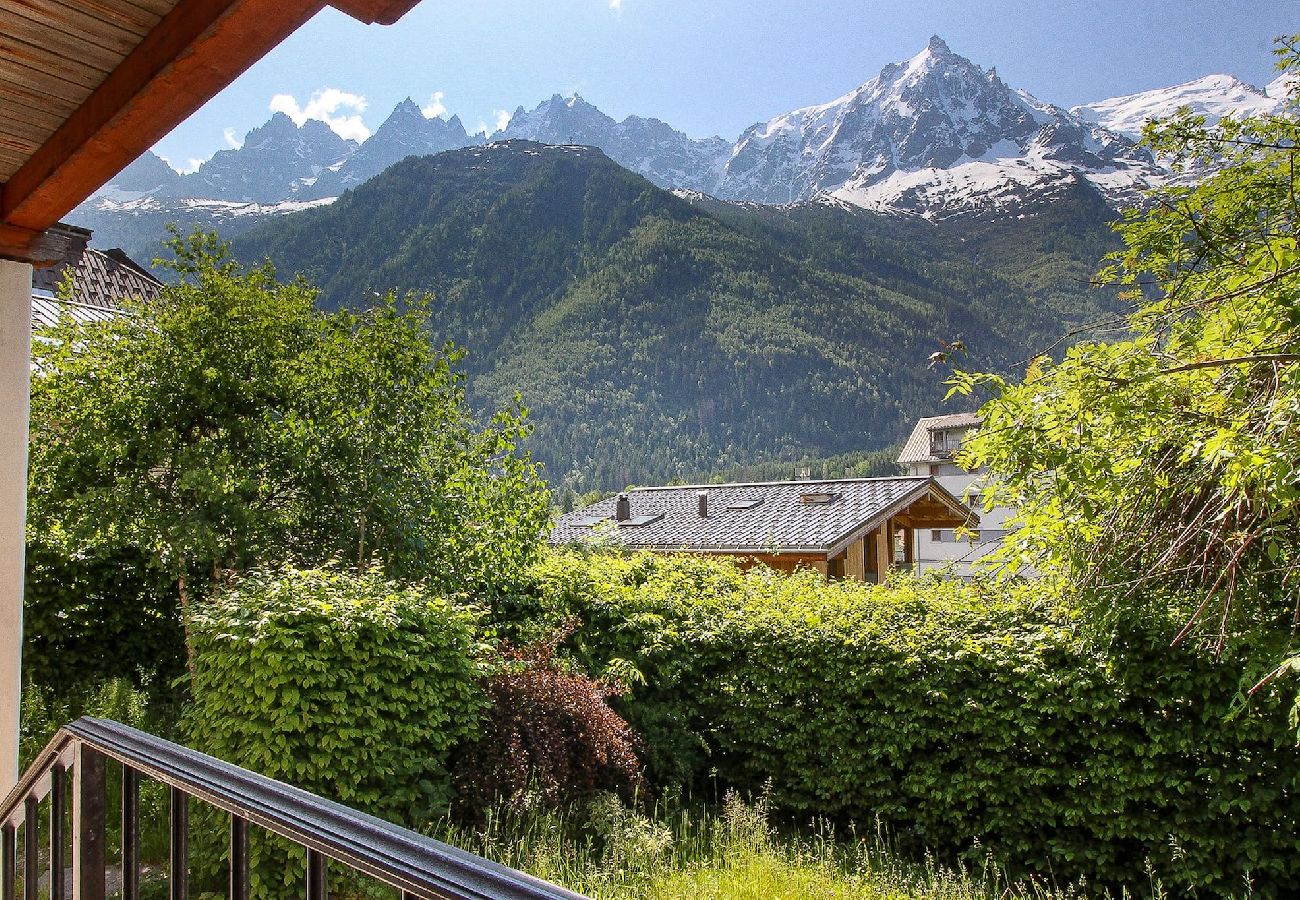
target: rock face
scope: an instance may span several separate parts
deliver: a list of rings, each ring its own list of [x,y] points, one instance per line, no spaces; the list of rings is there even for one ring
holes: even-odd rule
[[[299,127],[286,114],[277,112],[267,123],[249,132],[241,148],[219,151],[192,175],[184,178],[179,188],[185,197],[261,203],[275,203],[288,199],[310,199],[320,196],[313,187],[323,173],[340,166],[357,150],[358,143],[338,137],[324,122],[309,119]]]
[[[530,111],[518,107],[506,128],[493,136],[495,140],[522,139],[556,145],[587,145],[597,147],[613,160],[662,187],[709,191],[713,190],[732,151],[732,144],[719,137],[692,139],[658,119],[629,116],[619,123],[575,94],[567,99],[557,94]]]
[[[953,52],[936,36],[922,52],[906,62],[887,65],[878,76],[848,94],[825,104],[800,109],[751,127],[740,137],[715,193],[724,198],[778,204],[805,201],[826,193],[863,207],[941,215],[979,202],[981,194],[1007,195],[1043,183],[1083,177],[1106,193],[1118,195],[1158,181],[1160,174],[1149,154],[1134,142],[1005,84],[992,69],[985,70]]]
[[[422,156],[484,143],[485,135],[468,135],[458,115],[445,120],[439,117],[427,118],[413,100],[408,98],[399,104],[382,124],[340,167],[325,171],[313,187],[315,197],[337,196],[379,174],[395,163],[409,156]]]
[[[112,191],[116,199],[127,200],[150,195],[166,196],[176,191],[184,177],[178,173],[163,159],[151,151],[146,151],[118,174],[100,193]]]

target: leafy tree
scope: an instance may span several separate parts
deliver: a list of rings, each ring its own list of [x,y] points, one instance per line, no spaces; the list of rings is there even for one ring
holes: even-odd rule
[[[1125,247],[1111,255],[1102,280],[1123,285],[1132,305],[1124,341],[1076,345],[1058,362],[1036,359],[1018,385],[993,376],[958,373],[951,382],[958,393],[989,385],[995,396],[983,409],[985,426],[969,448],[969,464],[987,465],[1001,477],[993,491],[1020,510],[1021,528],[1008,543],[1001,560],[1012,568],[1031,564],[1059,584],[1083,588],[1108,613],[1181,605],[1185,624],[1176,639],[1198,638],[1221,652],[1234,635],[1248,629],[1290,642],[1300,613],[1295,600],[1300,574],[1300,272],[1296,93],[1285,114],[1225,120],[1213,127],[1188,111],[1146,133],[1149,144],[1181,169],[1215,172],[1195,186],[1179,185],[1160,190],[1149,209],[1130,212],[1118,227]],[[1281,69],[1300,71],[1295,38],[1280,40]]]
[[[322,313],[313,305],[317,293],[302,280],[279,283],[269,265],[243,270],[214,235],[173,240],[178,280],[151,304],[127,303],[126,314],[105,322],[62,321],[35,344],[32,404],[30,539],[70,561],[126,554],[165,579],[182,610],[236,574],[258,564],[316,564],[335,557],[409,579],[427,579],[446,591],[481,591],[507,581],[533,551],[546,518],[546,498],[532,463],[513,448],[525,431],[521,409],[503,411],[481,428],[466,411],[458,350],[431,342],[425,300],[377,297],[361,312]]]

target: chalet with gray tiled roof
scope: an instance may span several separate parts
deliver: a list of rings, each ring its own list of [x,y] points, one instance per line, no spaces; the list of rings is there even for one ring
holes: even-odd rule
[[[101,251],[87,246],[92,232],[78,227],[61,224],[56,227],[63,239],[65,256],[54,265],[32,271],[32,325],[34,329],[51,325],[66,315],[84,321],[101,321],[119,314],[120,304],[124,299],[133,297],[148,301],[158,297],[163,284],[119,249]],[[61,296],[60,289],[69,276],[71,280],[71,296]]]
[[[981,417],[973,412],[927,417],[919,419],[900,453],[898,460],[901,465],[910,466],[918,464],[939,465],[950,462],[967,434],[978,427],[982,421]]]
[[[979,517],[928,476],[772,482],[637,488],[560,517],[549,538],[556,545],[593,541],[612,541],[630,549],[724,555],[785,570],[807,565],[828,576],[878,581],[881,572],[912,562],[912,536],[917,529],[974,527]]]

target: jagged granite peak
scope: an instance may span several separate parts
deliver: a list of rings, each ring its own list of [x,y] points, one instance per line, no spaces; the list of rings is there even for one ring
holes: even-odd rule
[[[642,175],[661,187],[712,191],[731,152],[731,143],[719,137],[692,139],[658,119],[630,116],[618,122],[575,93],[566,98],[557,93],[530,111],[518,108],[507,125],[493,140],[522,139],[557,145],[585,145],[597,147],[619,164]]]
[[[804,201],[828,193],[865,206],[887,208],[888,183],[902,178],[912,184],[974,163],[984,166],[986,177],[1006,168],[1017,183],[1025,182],[1024,174],[1054,175],[1075,170],[1112,174],[1118,170],[1135,170],[1123,183],[1156,175],[1150,155],[1131,141],[1006,85],[992,69],[985,70],[953,51],[936,35],[920,53],[906,61],[886,65],[877,77],[829,103],[799,109],[747,129],[737,143],[715,192],[719,197],[777,204]]]
[[[1170,117],[1186,106],[1212,123],[1229,114],[1236,116],[1268,114],[1280,111],[1285,90],[1278,78],[1264,91],[1229,74],[1212,74],[1182,84],[1120,96],[1072,107],[1071,112],[1086,120],[1137,139],[1148,121]]]
[[[167,196],[178,186],[182,178],[166,161],[152,151],[146,151],[129,164],[111,180],[99,189],[92,197],[112,197],[119,200],[133,199],[150,195]]]
[[[368,180],[407,156],[423,156],[482,143],[482,137],[468,135],[459,117],[427,117],[415,101],[408,97],[399,103],[374,133],[340,166],[323,172],[311,189],[312,195],[317,197],[336,196]]]
[[[494,140],[522,139],[560,145],[571,144],[597,145],[607,132],[617,126],[616,121],[574,93],[568,99],[557,93],[530,112],[519,107],[504,129],[492,136]]]
[[[300,127],[285,113],[277,112],[267,122],[248,133],[242,146],[217,152],[194,173],[184,177],[179,189],[184,196],[258,203],[275,203],[283,200],[315,197],[312,188],[322,172],[339,166],[356,151],[358,143],[338,136],[325,122],[309,118]]]

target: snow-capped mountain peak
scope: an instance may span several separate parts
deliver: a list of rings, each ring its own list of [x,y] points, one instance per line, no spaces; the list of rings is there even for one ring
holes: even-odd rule
[[[901,192],[930,198],[932,193],[918,189],[926,181],[967,164],[980,163],[987,169],[979,178],[957,178],[964,185],[984,184],[999,171],[1013,183],[1066,171],[1111,172],[1118,168],[1143,170],[1150,165],[1150,156],[1127,139],[1105,132],[1069,113],[1007,86],[992,68],[986,70],[954,52],[936,35],[920,53],[905,61],[885,66],[877,77],[830,103],[802,108],[749,128],[740,138],[717,190],[720,196],[775,204],[806,200],[828,193],[865,206],[891,208]]]
[[[1169,118],[1185,106],[1213,123],[1229,113],[1236,116],[1275,113],[1280,107],[1280,99],[1273,92],[1286,93],[1281,79],[1275,80],[1266,91],[1226,74],[1211,74],[1182,84],[1125,95],[1073,107],[1071,111],[1086,120],[1137,139],[1148,121]]]
[[[1266,86],[1265,91],[1268,97],[1285,104],[1300,91],[1300,72],[1288,71],[1278,76]]]

